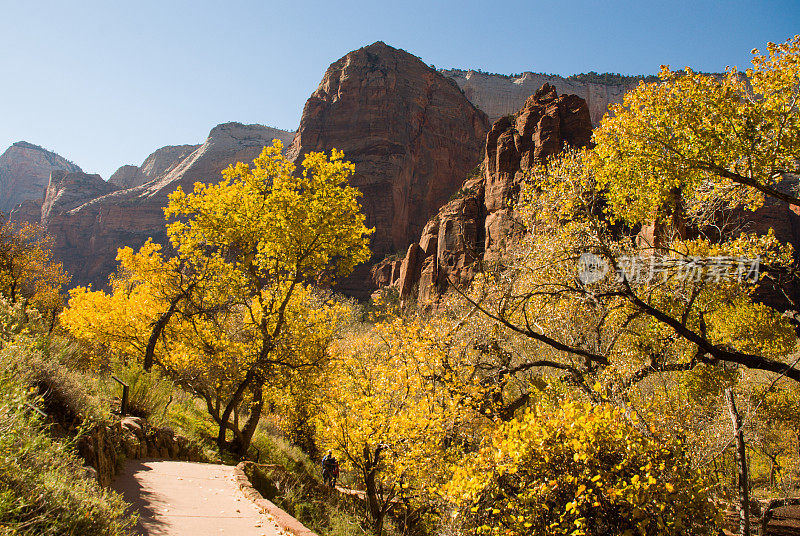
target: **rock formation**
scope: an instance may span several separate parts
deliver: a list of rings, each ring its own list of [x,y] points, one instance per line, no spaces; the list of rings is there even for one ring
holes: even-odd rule
[[[377,42],[371,45],[349,53],[329,67],[319,86],[306,103],[299,128],[288,155],[298,163],[306,152],[336,148],[344,151],[346,159],[355,164],[355,173],[350,182],[364,194],[361,200],[368,226],[377,228],[370,245],[375,259],[404,250],[417,237],[430,216],[457,190],[464,176],[479,163],[483,138],[488,127],[487,116],[468,101],[455,83],[407,52]],[[367,274],[363,268],[340,288],[349,293],[365,295]]]
[[[17,224],[40,224],[43,200],[44,199],[33,200],[35,199],[27,199],[19,204],[9,212],[9,220]]]
[[[165,146],[150,154],[140,166],[123,165],[109,178],[109,182],[123,189],[132,188],[161,177],[169,172],[201,146],[198,145],[181,145],[177,146]],[[278,131],[277,136],[287,144],[291,141],[284,131]]]
[[[32,200],[41,202],[48,184],[50,173],[54,170],[64,170],[68,172],[80,172],[81,168],[58,155],[30,143],[22,141],[15,143],[0,156],[0,212],[9,213],[23,201]],[[30,204],[25,208],[26,212],[31,208]]]
[[[439,71],[444,75],[454,80],[464,92],[465,96],[477,107],[485,112],[493,123],[502,117],[514,113],[519,110],[529,96],[545,83],[551,85],[561,94],[574,94],[586,101],[592,124],[597,126],[611,104],[622,103],[623,95],[638,85],[638,79],[633,77],[628,81],[618,84],[606,84],[580,81],[559,76],[525,72],[520,77],[484,73],[471,70],[450,69]]]
[[[137,186],[142,184],[147,181],[142,181],[139,167],[134,165],[123,165],[114,172],[109,179],[108,182],[116,186],[121,189],[125,189]]]
[[[55,214],[68,211],[78,207],[90,200],[100,197],[117,189],[114,185],[104,181],[98,174],[88,174],[81,172],[68,172],[61,170],[51,172],[49,182],[41,209],[41,223],[47,227],[50,220],[51,214]]]
[[[259,125],[244,125],[237,123],[226,123],[212,129],[206,142],[178,161],[169,164],[169,158],[160,159],[158,150],[146,160],[140,170],[146,177],[152,173],[155,177],[144,184],[132,188],[115,190],[116,186],[108,183],[98,184],[99,176],[56,173],[42,208],[42,220],[55,241],[53,250],[55,258],[63,262],[65,269],[73,275],[72,284],[103,286],[107,281],[107,275],[116,269],[116,250],[123,246],[138,248],[150,237],[163,244],[167,243],[163,208],[167,203],[167,196],[179,186],[191,191],[195,181],[212,182],[220,180],[223,169],[239,161],[250,162],[276,137],[286,141],[292,138],[292,133]]]
[[[535,94],[529,97],[514,118],[504,117],[495,123],[486,137],[485,156],[480,172],[468,178],[457,193],[426,225],[419,241],[410,246],[401,265],[398,279],[390,283],[398,287],[401,298],[418,297],[420,301],[427,301],[450,284],[464,285],[472,279],[480,261],[494,259],[502,248],[506,237],[514,231],[514,219],[508,204],[516,198],[527,169],[559,151],[567,144],[577,147],[588,146],[591,135],[591,122],[586,101],[575,95],[558,95],[554,86],[545,83]],[[375,274],[382,274],[386,269],[380,265],[375,268]]]

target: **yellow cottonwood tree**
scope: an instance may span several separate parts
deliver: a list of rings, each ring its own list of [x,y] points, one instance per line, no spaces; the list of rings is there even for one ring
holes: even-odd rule
[[[166,228],[177,258],[164,261],[156,245],[146,244],[140,252],[120,251],[121,271],[113,281],[111,296],[77,290],[63,320],[75,334],[104,343],[122,345],[129,354],[138,352],[144,362],[155,360],[177,380],[205,398],[210,413],[219,426],[218,446],[242,457],[246,453],[264,404],[263,387],[286,369],[301,370],[318,365],[327,355],[316,348],[327,343],[345,306],[335,302],[315,300],[312,283],[328,283],[369,258],[368,239],[371,230],[366,228],[358,201],[360,193],[346,183],[355,168],[334,149],[330,158],[322,153],[310,153],[304,157],[300,174],[282,154],[282,143],[277,140],[256,158],[252,168],[242,162],[223,171],[223,180],[216,184],[195,183],[194,191],[186,194],[180,187],[171,195],[164,214],[173,220]],[[100,319],[92,319],[92,309],[102,309],[110,324],[101,325]],[[123,326],[114,315],[128,310],[130,322]],[[236,421],[240,410],[249,416],[241,428]],[[227,431],[233,431],[233,440],[227,440]]]
[[[85,287],[77,287],[71,290],[67,307],[60,317],[61,324],[75,336],[93,346],[96,363],[110,356],[122,360],[145,360],[153,328],[161,315],[170,308],[173,289],[180,277],[177,259],[164,260],[161,246],[148,240],[137,253],[128,247],[119,248],[117,256],[119,267],[116,273],[109,278],[110,292],[94,291]]]
[[[296,368],[315,364],[304,362],[303,354],[282,352],[282,342],[294,318],[307,321],[307,326],[319,325],[328,313],[302,310],[301,292],[312,282],[327,282],[334,277],[347,274],[358,264],[369,259],[368,238],[372,230],[366,229],[358,201],[361,192],[345,184],[355,167],[343,159],[343,153],[334,149],[329,159],[324,153],[309,153],[303,158],[301,174],[295,174],[295,166],[281,154],[282,144],[277,140],[254,160],[254,168],[240,162],[223,172],[223,180],[216,184],[196,184],[193,192],[188,194],[179,189],[171,195],[165,215],[180,218],[168,225],[168,235],[180,258],[193,265],[211,258],[216,266],[214,277],[224,281],[229,294],[241,306],[253,327],[251,351],[242,377],[220,415],[221,423],[228,423],[234,410],[249,389],[253,398],[243,435],[227,443],[224,425],[218,437],[218,445],[240,455],[245,453],[261,413],[263,402],[262,387],[280,367]]]
[[[586,536],[616,534],[625,536],[644,535],[712,535],[718,516],[717,507],[709,500],[708,489],[700,473],[692,468],[680,442],[672,438],[644,434],[628,421],[616,407],[565,400],[526,410],[519,418],[499,426],[478,452],[463,460],[444,489],[461,508],[460,514],[470,519],[478,534],[515,536],[544,535]]]
[[[318,426],[325,445],[343,455],[343,466],[354,471],[364,489],[373,531],[377,536],[382,533],[386,514],[401,504],[410,515],[431,501],[436,486],[447,477],[447,460],[454,460],[454,451],[448,448],[448,440],[458,419],[457,400],[435,376],[441,356],[423,333],[418,322],[395,319],[370,331],[350,335],[336,344],[323,399],[323,407]]]
[[[632,223],[649,221],[657,214],[666,215],[677,200],[723,198],[726,205],[744,204],[751,208],[759,207],[766,195],[800,206],[797,194],[779,185],[785,173],[799,173],[798,158],[800,154],[800,112],[797,105],[800,93],[800,36],[795,37],[782,44],[768,43],[766,55],[755,49],[751,68],[745,71],[746,79],[733,67],[722,78],[696,73],[687,68],[683,74],[662,66],[660,83],[641,84],[626,95],[622,104],[613,106],[613,115],[605,117],[593,136],[597,146],[593,154],[592,167],[599,185],[607,190],[607,197],[615,215]]]
[[[43,228],[37,225],[29,224],[18,225],[6,220],[0,227],[0,294],[4,295],[12,304],[23,300],[46,315],[54,314],[63,304],[61,288],[69,282],[70,277],[63,269],[62,264],[54,261],[51,254],[52,238],[46,235]]]
[[[604,199],[581,153],[569,153],[548,162],[548,170],[538,170],[523,190],[517,209],[529,232],[508,253],[502,272],[481,275],[463,297],[503,328],[536,344],[527,366],[563,371],[591,398],[599,398],[590,388],[606,372],[615,389],[626,389],[649,375],[689,370],[702,363],[730,363],[780,374],[800,382],[800,372],[785,360],[798,343],[790,322],[778,312],[754,300],[757,282],[736,275],[736,259],[759,259],[764,266],[789,268],[793,261],[791,247],[780,244],[772,233],[761,236],[743,234],[714,241],[703,238],[674,240],[661,250],[643,249],[635,244],[636,233],[623,226],[612,226],[603,212]],[[604,269],[596,281],[582,281],[578,270],[581,256],[591,252]],[[698,265],[692,274],[686,270],[696,259],[726,262],[717,278],[707,266]],[[516,368],[524,367],[525,359]]]

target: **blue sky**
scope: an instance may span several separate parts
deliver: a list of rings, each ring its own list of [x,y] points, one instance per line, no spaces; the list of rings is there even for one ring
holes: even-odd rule
[[[39,144],[106,178],[121,164],[140,164],[149,153],[164,145],[201,143],[215,124],[230,121],[265,124],[295,130],[306,99],[313,92],[329,64],[350,51],[380,39],[439,67],[479,68],[489,72],[512,73],[531,71],[567,75],[587,71],[653,74],[660,64],[717,72],[729,65],[747,66],[752,47],[764,48],[767,41],[783,41],[800,31],[800,1],[599,1],[459,2],[234,1],[86,1],[0,0],[0,151],[19,139]]]

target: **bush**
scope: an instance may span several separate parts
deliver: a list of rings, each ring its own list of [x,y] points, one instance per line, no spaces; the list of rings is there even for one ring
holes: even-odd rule
[[[11,346],[4,349],[0,355],[0,398],[3,402],[0,412],[0,534],[39,535],[79,534],[87,536],[132,534],[132,520],[124,514],[125,504],[119,496],[102,488],[94,481],[83,477],[84,472],[71,444],[54,441],[45,431],[41,418],[32,407],[37,400],[32,397],[35,392],[27,387],[26,372],[20,365],[20,348]]]
[[[119,379],[129,386],[128,405],[128,414],[148,419],[155,424],[163,420],[166,414],[167,407],[172,399],[175,389],[173,384],[158,372],[145,372],[138,363],[129,365],[119,365],[113,372]],[[105,381],[105,388],[109,395],[113,393],[121,397],[122,387],[109,376]]]
[[[167,415],[163,424],[173,428],[175,432],[185,437],[198,446],[207,461],[216,463],[221,462],[221,455],[216,444],[218,428],[201,402],[190,394],[177,389],[173,392],[174,400],[168,407]]]
[[[699,472],[693,470],[680,441],[643,434],[615,408],[606,405],[596,406],[575,402],[567,402],[539,416],[529,409],[520,419],[501,425],[492,439],[456,473],[446,491],[462,505],[461,513],[473,523],[478,534],[531,535],[677,535],[710,535],[717,520],[716,508],[707,498],[707,489]]]

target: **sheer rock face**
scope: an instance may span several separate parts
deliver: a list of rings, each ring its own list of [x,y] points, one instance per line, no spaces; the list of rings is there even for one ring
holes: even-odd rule
[[[336,149],[344,150],[345,158],[355,164],[355,173],[350,182],[364,194],[361,200],[368,226],[376,228],[370,247],[377,258],[405,251],[411,241],[415,241],[428,219],[458,188],[465,175],[480,162],[482,141],[488,128],[487,117],[466,99],[456,84],[408,53],[378,42],[347,54],[329,67],[319,86],[306,103],[299,128],[288,154],[298,165],[306,152]],[[369,271],[359,270],[341,287],[344,291],[362,295],[368,292]]]
[[[180,186],[186,191],[191,191],[195,182],[215,182],[221,179],[221,171],[237,162],[250,162],[275,138],[290,140],[293,133],[258,125],[244,125],[237,123],[228,123],[214,127],[205,143],[197,147],[187,155],[170,163],[168,158],[153,157],[160,151],[153,153],[139,169],[144,176],[155,175],[148,182],[132,188],[118,189],[113,184],[105,183],[106,189],[90,176],[72,179],[69,175],[57,179],[48,192],[42,211],[42,220],[55,241],[54,255],[73,276],[72,283],[81,285],[92,284],[96,289],[107,283],[107,276],[116,269],[116,252],[119,247],[128,246],[137,249],[151,236],[155,242],[167,244],[163,208],[167,203],[169,194]]]
[[[9,221],[19,224],[40,224],[42,211],[43,199],[33,200],[35,199],[27,199],[16,206],[9,214]]]
[[[48,183],[50,174],[53,170],[64,170],[68,172],[80,172],[81,168],[58,155],[35,145],[25,142],[16,142],[0,156],[0,211],[7,213],[26,200],[42,201]],[[32,207],[28,204],[26,211]]]
[[[509,203],[517,198],[520,184],[529,169],[559,151],[567,144],[577,147],[589,146],[592,127],[588,108],[584,100],[574,95],[558,96],[554,87],[546,84],[527,100],[515,118],[505,117],[497,121],[486,136],[485,153],[481,174],[468,178],[454,198],[443,206],[424,228],[417,249],[408,253],[402,264],[397,284],[402,299],[416,297],[423,302],[433,298],[449,284],[464,285],[471,281],[480,262],[495,260],[504,246],[505,239],[516,231],[515,222]]]
[[[142,181],[139,167],[134,165],[123,165],[114,172],[109,179],[108,182],[122,189],[130,188],[142,184],[147,181]]]
[[[184,159],[198,149],[201,145],[180,145],[178,146],[166,146],[157,150],[147,157],[139,168],[139,171],[142,177],[142,184],[163,176],[180,164]],[[281,137],[286,141],[287,137],[284,133]],[[130,185],[137,186],[140,184]]]
[[[573,94],[585,101],[589,111],[592,124],[596,127],[602,118],[608,111],[610,105],[622,102],[624,95],[639,83],[635,80],[620,84],[606,84],[583,82],[554,75],[549,75],[526,72],[518,77],[453,69],[439,71],[444,75],[454,80],[472,103],[487,114],[493,123],[502,117],[514,113],[522,107],[529,96],[535,93],[538,88],[545,84],[552,85],[560,94]]]

